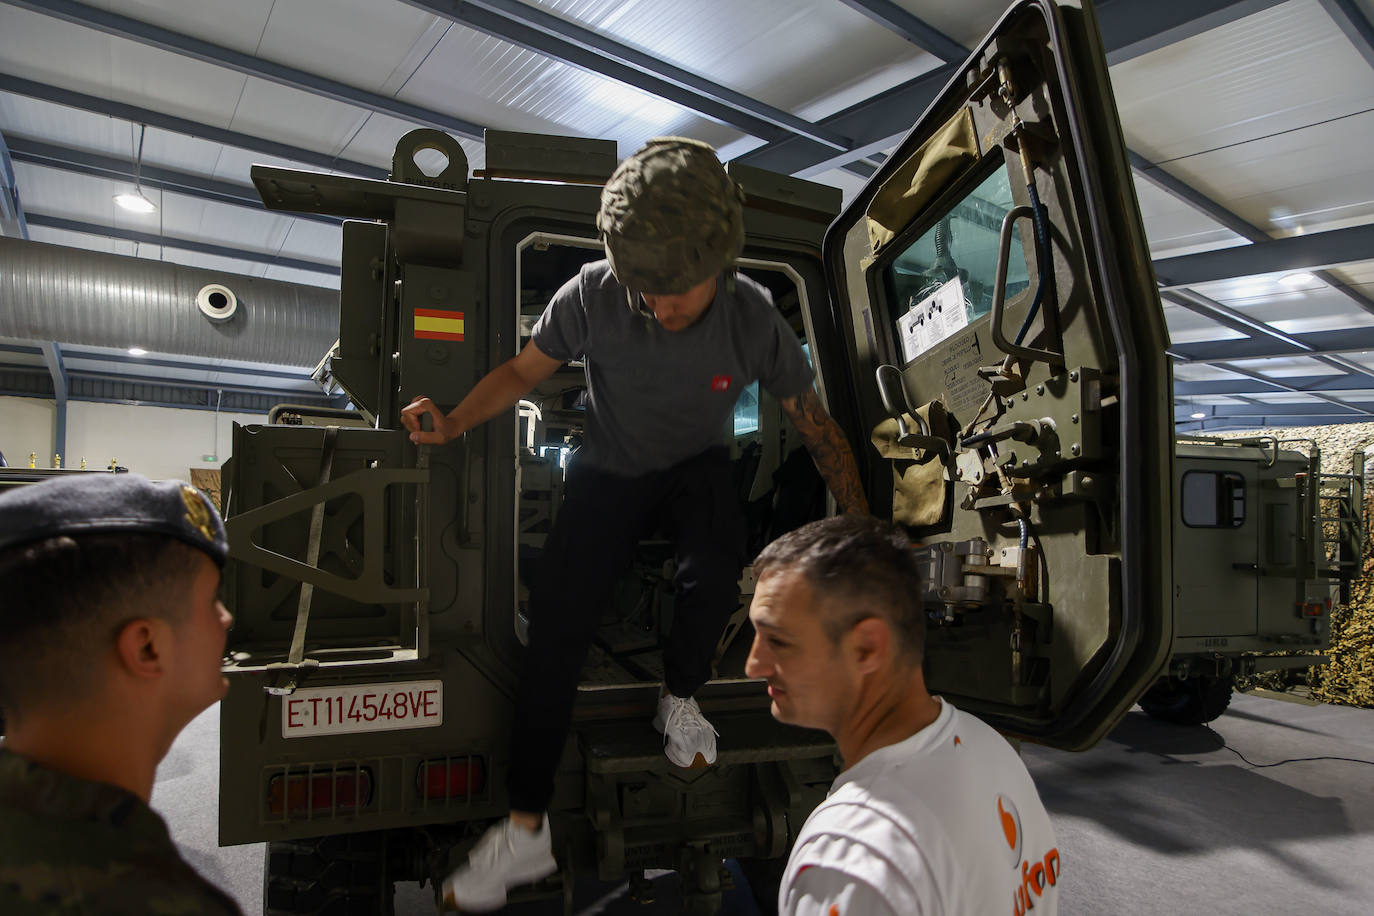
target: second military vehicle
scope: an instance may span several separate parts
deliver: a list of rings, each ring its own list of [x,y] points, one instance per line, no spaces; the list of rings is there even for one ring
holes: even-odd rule
[[[1220,716],[1228,706],[1237,679],[1275,670],[1295,674],[1326,661],[1333,603],[1350,601],[1350,584],[1360,570],[1364,551],[1364,453],[1354,453],[1350,474],[1323,473],[1321,451],[1314,442],[1263,437],[1230,439],[1178,436],[1174,476],[1174,637],[1168,669],[1139,702],[1149,715],[1182,724],[1204,724]]]

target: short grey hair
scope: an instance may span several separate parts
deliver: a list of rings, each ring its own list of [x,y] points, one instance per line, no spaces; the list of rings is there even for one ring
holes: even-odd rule
[[[923,582],[917,557],[908,535],[896,525],[868,516],[846,514],[813,522],[780,537],[765,548],[753,562],[754,575],[760,579],[770,574],[794,571],[803,575],[825,605],[822,624],[834,644],[860,620],[870,617],[882,617],[896,635],[899,661],[920,666],[925,644],[925,613],[921,601]]]

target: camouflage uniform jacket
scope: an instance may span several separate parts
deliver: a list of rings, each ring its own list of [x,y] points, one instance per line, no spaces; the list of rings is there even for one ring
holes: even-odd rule
[[[143,916],[179,916],[186,915],[243,916],[235,902],[192,869],[178,854],[163,819],[136,796],[115,786],[81,780],[47,768],[0,748],[0,912],[8,916],[82,916],[139,914]]]

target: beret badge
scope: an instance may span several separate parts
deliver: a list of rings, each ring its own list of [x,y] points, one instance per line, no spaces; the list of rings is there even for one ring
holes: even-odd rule
[[[181,488],[181,495],[187,510],[186,521],[208,541],[214,543],[215,535],[212,527],[210,512],[204,500],[195,489],[184,484]]]

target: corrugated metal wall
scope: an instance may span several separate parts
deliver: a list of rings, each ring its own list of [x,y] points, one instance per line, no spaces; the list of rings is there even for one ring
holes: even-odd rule
[[[338,293],[329,290],[189,268],[138,258],[104,254],[0,237],[0,336],[100,347],[141,347],[151,352],[312,368],[338,336]],[[197,291],[214,282],[232,289],[239,301],[236,315],[219,323],[206,318],[196,306]]]

